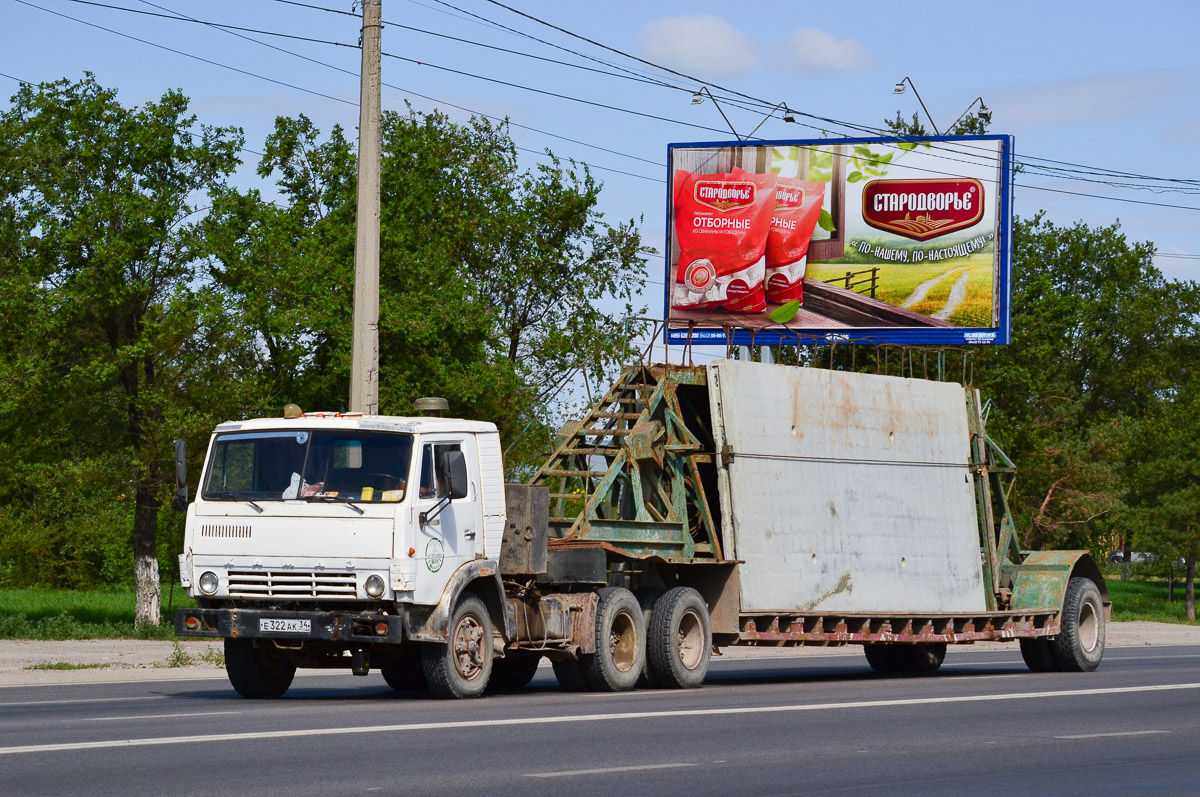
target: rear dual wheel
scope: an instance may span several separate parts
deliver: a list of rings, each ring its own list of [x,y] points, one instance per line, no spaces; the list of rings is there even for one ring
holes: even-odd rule
[[[660,687],[669,688],[695,688],[702,685],[710,663],[712,643],[711,621],[706,603],[697,591],[689,587],[676,587],[667,591],[654,602],[648,629],[647,667],[651,682]]]

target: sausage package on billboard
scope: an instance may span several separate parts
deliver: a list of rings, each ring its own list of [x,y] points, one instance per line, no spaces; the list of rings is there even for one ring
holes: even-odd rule
[[[676,309],[722,309],[735,312],[760,312],[765,309],[765,255],[775,195],[776,175],[757,175],[737,169],[730,173],[696,174],[676,169],[674,177],[675,232],[680,251],[671,303]]]
[[[767,301],[780,304],[794,300],[803,300],[803,278],[806,270],[808,249],[818,222],[824,199],[825,183],[779,178],[775,187],[774,206],[766,251],[765,290]]]

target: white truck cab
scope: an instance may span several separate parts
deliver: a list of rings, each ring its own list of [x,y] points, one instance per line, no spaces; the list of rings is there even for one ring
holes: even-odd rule
[[[463,589],[480,580],[494,621],[503,630],[511,621],[497,573],[505,517],[505,494],[499,437],[494,424],[457,419],[296,412],[294,416],[221,423],[211,437],[196,500],[188,506],[183,553],[180,557],[181,581],[201,607],[176,619],[181,632],[246,640],[270,639],[273,646],[286,647],[289,639],[341,643],[320,653],[324,656],[360,655],[353,669],[365,672],[371,663],[362,648],[344,648],[360,635],[372,642],[446,641],[445,621]]]

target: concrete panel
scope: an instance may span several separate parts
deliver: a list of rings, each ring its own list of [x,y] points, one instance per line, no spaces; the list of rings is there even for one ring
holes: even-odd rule
[[[975,613],[986,609],[973,487],[969,466],[969,437],[964,390],[957,384],[720,360],[707,367],[717,450],[732,453],[732,460],[718,468],[723,515],[720,528],[728,557],[745,561],[741,568],[742,612]]]

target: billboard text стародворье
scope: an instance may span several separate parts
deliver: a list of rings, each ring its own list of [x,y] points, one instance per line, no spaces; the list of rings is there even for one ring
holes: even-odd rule
[[[673,144],[668,149],[670,179],[666,279],[667,341],[705,344],[748,343],[780,343],[846,341],[922,344],[1007,343],[1009,332],[1012,138],[992,135],[907,139],[852,139],[743,143]]]

